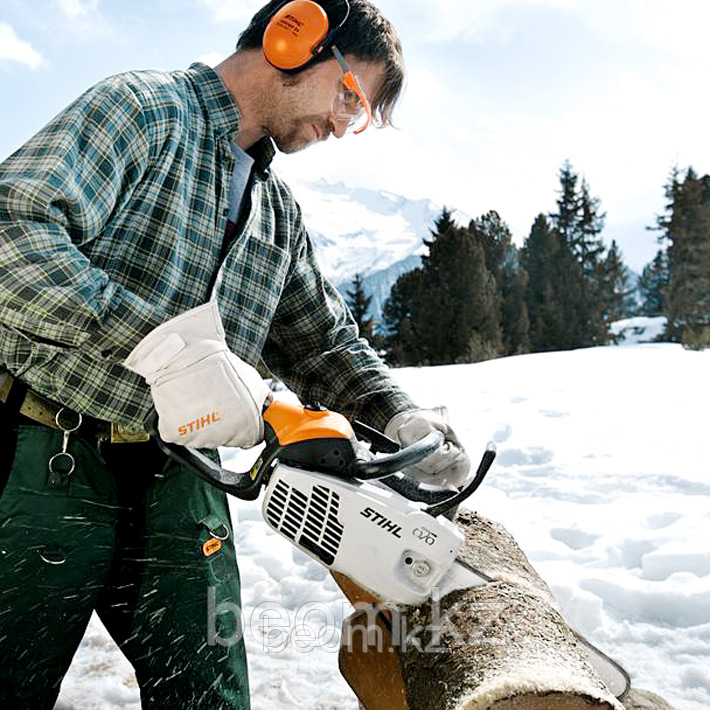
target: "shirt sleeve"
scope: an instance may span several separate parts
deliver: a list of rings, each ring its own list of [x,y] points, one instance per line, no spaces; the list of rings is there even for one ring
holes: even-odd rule
[[[357,418],[380,430],[384,430],[386,423],[397,413],[415,406],[410,397],[396,384],[387,367],[364,339],[359,337],[358,328],[340,294],[322,275],[317,264],[310,239],[301,224],[299,214],[295,224],[300,228],[300,247],[292,263],[289,277],[276,312],[263,354],[266,365],[305,401],[322,403],[352,419]]]
[[[141,104],[131,90],[109,80],[94,87],[67,108],[0,166],[0,323],[27,338],[65,348],[82,348],[91,356],[121,361],[129,350],[116,344],[129,344],[159,322],[149,304],[111,280],[105,272],[91,265],[79,247],[100,235],[120,199],[143,174],[150,158],[150,142]]]

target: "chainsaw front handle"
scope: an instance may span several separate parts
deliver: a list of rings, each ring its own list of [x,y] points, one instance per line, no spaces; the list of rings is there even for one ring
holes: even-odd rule
[[[436,429],[405,448],[368,460],[356,459],[337,475],[364,481],[381,479],[381,483],[410,500],[424,503],[429,513],[435,516],[452,508],[470,496],[481,484],[495,456],[495,447],[491,445],[484,455],[475,476],[460,490],[423,484],[403,471],[423,460],[438,450],[445,440],[444,434]],[[244,500],[257,500],[283,450],[275,436],[251,470],[243,472],[235,472],[222,468],[219,464],[197,450],[164,441],[159,434],[157,415],[154,411],[146,427],[155,439],[158,446],[167,456],[188,468],[216,488]],[[381,451],[387,447],[391,452],[397,444],[381,435],[383,440],[373,444],[374,450]]]
[[[421,439],[394,453],[367,461],[363,460],[358,460],[352,463],[348,473],[361,480],[371,480],[384,478],[416,464],[420,462],[438,450],[444,444],[444,434],[436,429]]]
[[[439,487],[429,484],[424,484],[405,474],[393,475],[384,479],[380,482],[409,500],[424,503],[426,512],[435,517],[441,514],[447,514],[458,506],[479,488],[490,468],[496,456],[496,446],[490,442],[480,462],[476,472],[459,490],[452,487]]]
[[[177,462],[186,466],[202,478],[219,489],[245,500],[253,500],[257,499],[271,469],[270,464],[279,457],[276,450],[270,461],[259,461],[257,466],[248,472],[236,473],[225,469],[197,450],[163,441],[156,426],[151,428],[157,444],[164,453]],[[401,470],[417,463],[436,451],[444,440],[442,432],[436,431],[398,452],[369,461],[358,460],[352,464],[347,475],[360,480],[373,480],[388,477]]]

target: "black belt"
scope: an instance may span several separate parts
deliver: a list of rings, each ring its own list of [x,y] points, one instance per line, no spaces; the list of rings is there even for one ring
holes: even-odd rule
[[[0,372],[0,401],[30,420],[63,431],[77,427],[83,433],[99,440],[114,443],[135,443],[148,441],[150,437],[142,428],[122,425],[82,415],[39,394],[30,389],[22,382],[6,372]]]

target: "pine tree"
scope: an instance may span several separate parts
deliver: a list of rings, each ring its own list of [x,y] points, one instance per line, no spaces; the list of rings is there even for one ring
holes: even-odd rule
[[[397,281],[384,308],[385,324],[388,331],[387,349],[390,360],[402,364],[444,364],[482,360],[499,355],[502,347],[499,323],[500,303],[495,281],[486,267],[485,251],[469,231],[456,225],[449,210],[445,209],[437,220],[430,240],[424,240],[430,253],[422,257],[422,268],[406,274]]]
[[[581,268],[566,242],[552,226],[545,215],[539,214],[523,247],[521,258],[527,277],[525,299],[530,321],[530,338],[532,350],[536,352],[575,348],[581,339],[580,324],[576,316],[580,309],[583,296]]]
[[[604,289],[600,289],[599,297],[601,310],[604,321],[608,327],[614,322],[630,316],[629,298],[631,291],[629,287],[629,272],[623,261],[621,253],[614,239],[605,258],[599,265],[600,272],[598,278],[598,283],[606,285]]]
[[[445,209],[436,221],[431,240],[425,242],[429,248],[429,254],[423,257],[423,299],[421,311],[422,330],[430,365],[477,361],[495,357],[500,354],[502,344],[499,323],[499,299],[495,281],[486,267],[485,252],[468,230],[457,226],[452,219],[450,211]]]
[[[600,213],[601,202],[599,198],[590,196],[588,183],[583,178],[579,199],[579,212],[574,239],[571,245],[572,250],[582,267],[585,277],[593,281],[598,276],[594,267],[604,259],[605,247],[600,235],[603,229],[606,213]]]
[[[373,318],[367,318],[372,300],[372,296],[366,294],[362,275],[358,273],[355,275],[351,284],[351,289],[346,292],[346,302],[359,329],[360,336],[368,340],[368,342],[373,343],[375,339],[374,326],[374,322]]]
[[[664,300],[664,294],[670,279],[667,249],[660,249],[656,254],[652,262],[644,267],[639,283],[639,288],[642,300],[641,313],[646,316],[653,317],[663,315],[665,309]]]
[[[656,224],[646,228],[658,233],[658,241],[661,246],[653,261],[645,267],[639,285],[643,300],[642,313],[649,316],[662,315],[669,321],[668,314],[669,309],[667,301],[670,282],[670,226],[677,194],[681,184],[679,167],[675,166],[671,170],[669,177],[664,185],[664,193],[666,200],[664,212],[656,217]],[[677,340],[668,322],[664,338],[672,340]]]
[[[579,219],[579,212],[581,207],[580,198],[577,187],[578,176],[573,170],[570,162],[566,161],[560,170],[558,175],[560,183],[559,197],[557,201],[557,212],[550,215],[550,219],[562,242],[571,247],[577,240],[577,230]]]
[[[564,279],[575,294],[581,290],[582,296],[577,310],[571,314],[570,331],[576,333],[578,347],[605,344],[610,336],[604,311],[615,285],[606,280],[607,271],[604,267],[605,249],[601,237],[605,216],[600,210],[600,200],[590,195],[588,183],[583,178],[578,188],[579,178],[567,160],[559,172],[560,186],[557,211],[549,216],[559,236],[561,245],[569,250],[580,267]]]
[[[423,349],[424,343],[419,330],[419,313],[422,301],[422,269],[419,268],[401,275],[393,286],[389,296],[383,307],[384,344],[387,361],[393,365],[409,366],[423,364],[427,357]]]
[[[671,184],[667,186],[667,195],[672,199],[670,216],[664,222],[668,243],[669,283],[665,292],[665,309],[668,320],[667,331],[670,336],[677,339],[688,348],[701,348],[710,346],[710,175],[699,179],[691,167],[687,172],[682,184],[675,175]]]
[[[512,235],[508,226],[496,211],[490,211],[479,218],[471,221],[468,229],[484,249],[487,268],[495,280],[499,292],[500,304],[499,322],[503,341],[503,353],[510,355],[528,352],[530,348],[529,318],[525,301],[525,290],[527,282],[527,275],[521,265],[518,251],[512,241]]]

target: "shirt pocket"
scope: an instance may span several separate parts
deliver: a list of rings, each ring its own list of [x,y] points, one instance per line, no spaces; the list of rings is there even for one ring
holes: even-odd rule
[[[253,364],[258,360],[269,331],[273,317],[284,290],[291,261],[290,253],[277,245],[254,237],[238,241],[232,246],[224,262],[217,284],[216,293],[230,348],[237,354]]]

